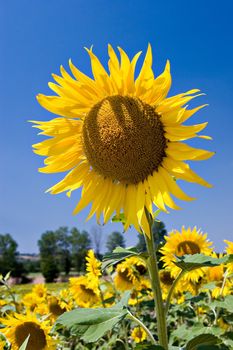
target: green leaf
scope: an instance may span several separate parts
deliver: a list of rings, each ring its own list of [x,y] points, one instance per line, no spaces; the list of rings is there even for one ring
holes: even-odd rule
[[[212,334],[201,334],[197,336],[189,341],[186,346],[186,350],[200,350],[200,346],[206,345],[209,346],[215,345],[219,343],[220,341],[220,339],[214,335]]]
[[[138,350],[164,350],[164,348],[162,346],[158,345],[152,345],[149,343],[143,343],[145,344],[141,344],[135,345],[137,346],[133,349]]]
[[[106,332],[110,330],[127,315],[127,310],[121,303],[111,308],[83,309],[76,309],[69,312],[62,314],[57,320],[55,324],[55,329],[61,328],[61,326],[70,329],[72,334],[80,336],[83,341],[88,342],[94,342],[103,336]]]
[[[217,307],[225,309],[231,313],[233,313],[233,295],[230,295],[226,296],[224,300],[215,300],[215,301],[211,303],[211,307]]]
[[[109,254],[107,254],[103,257],[102,270],[106,269],[106,268],[119,262],[129,257],[137,255],[139,255],[142,253],[139,253],[136,247],[130,247],[128,248],[116,247],[113,252]]]
[[[19,350],[26,350],[26,346],[27,347],[30,336],[30,333],[26,339],[25,339],[24,343],[20,346]]]
[[[194,255],[188,254],[190,255],[185,255],[180,257],[176,256],[177,260],[173,262],[183,270],[188,271],[189,271],[202,267],[210,267],[217,266],[221,264],[225,264],[233,261],[233,254],[224,256],[225,257],[219,258],[214,258],[210,256],[207,256],[203,254],[192,254]]]

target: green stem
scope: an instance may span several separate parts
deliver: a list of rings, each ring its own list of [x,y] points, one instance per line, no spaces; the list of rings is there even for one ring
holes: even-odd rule
[[[165,350],[168,350],[168,345],[167,328],[165,310],[164,304],[163,304],[161,288],[159,275],[159,271],[157,262],[156,251],[152,231],[153,218],[145,207],[145,211],[150,228],[150,239],[145,233],[144,235],[147,247],[148,254],[149,256],[147,260],[147,264],[150,276],[153,294],[154,294],[155,309],[157,322],[159,345],[163,346]]]
[[[133,315],[131,313],[128,309],[127,312],[128,310],[128,317],[134,321],[134,322],[138,323],[140,327],[144,329],[150,339],[152,343],[152,344],[156,345],[156,342],[152,334],[149,329],[145,326],[143,322],[142,322],[137,318]]]
[[[170,304],[172,295],[178,283],[185,273],[185,272],[186,271],[182,270],[177,277],[173,283],[169,291],[166,302],[165,309],[165,311],[166,315],[169,309]]]

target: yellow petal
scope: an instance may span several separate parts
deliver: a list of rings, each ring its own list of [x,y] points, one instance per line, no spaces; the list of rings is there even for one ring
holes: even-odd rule
[[[175,196],[179,199],[186,201],[190,201],[196,199],[194,198],[193,198],[184,193],[181,189],[177,184],[174,178],[162,167],[160,167],[159,170],[160,173],[166,183],[167,187],[171,194]]]
[[[212,186],[193,171],[190,169],[189,165],[180,161],[176,161],[170,158],[166,157],[165,157],[163,161],[163,167],[165,167],[168,171],[169,172],[178,178],[185,180],[189,182],[197,183],[203,186],[209,187],[213,187]]]
[[[180,141],[195,137],[197,133],[204,129],[207,125],[208,123],[206,122],[204,123],[198,124],[190,126],[185,126],[181,125],[177,126],[166,126],[164,129],[166,133],[165,136],[168,140],[173,141]]]
[[[215,154],[215,152],[211,152],[206,150],[198,149],[192,147],[184,143],[176,142],[170,142],[167,147],[166,152],[171,158],[179,160],[205,160],[211,157]]]

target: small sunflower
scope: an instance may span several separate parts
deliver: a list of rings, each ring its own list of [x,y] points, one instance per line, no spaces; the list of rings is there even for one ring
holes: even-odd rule
[[[224,265],[220,265],[212,267],[208,267],[205,272],[205,276],[204,278],[206,279],[207,283],[214,281],[219,281],[223,280],[224,270]],[[223,254],[216,254],[214,251],[211,255],[212,257],[217,258],[222,258],[223,256]]]
[[[145,275],[146,269],[146,264],[143,260],[138,257],[131,257],[126,259],[122,263],[118,264],[116,270],[116,275],[114,279],[114,283],[117,289],[121,291],[124,291],[129,290],[135,288],[140,288],[140,284],[141,276]]]
[[[131,335],[132,338],[136,343],[140,343],[144,341],[145,339],[146,341],[147,335],[145,331],[142,327],[136,327],[132,330]]]
[[[21,301],[24,306],[25,307],[32,312],[39,306],[46,304],[46,298],[44,297],[39,297],[37,293],[31,292],[26,294],[22,297]]]
[[[87,276],[91,279],[94,278],[98,280],[101,275],[101,262],[96,259],[95,255],[93,250],[89,250],[86,257],[87,264],[86,265]]]
[[[35,285],[32,289],[32,293],[33,293],[39,297],[41,298],[45,298],[47,295],[47,289],[45,285],[43,284],[39,284]]]
[[[56,344],[53,338],[49,334],[51,328],[49,325],[49,321],[44,321],[38,320],[34,314],[28,313],[26,315],[20,314],[15,314],[6,318],[1,319],[1,323],[6,327],[1,329],[1,333],[4,334],[11,344],[11,350],[18,350],[25,340],[30,335],[26,350],[47,350],[56,348]]]
[[[46,156],[45,167],[38,170],[45,173],[69,172],[61,181],[48,190],[52,194],[66,192],[69,197],[71,192],[81,187],[82,191],[81,199],[74,210],[75,215],[90,203],[93,203],[88,218],[95,214],[99,221],[102,214],[105,224],[115,212],[118,216],[122,211],[126,217],[125,230],[132,224],[140,231],[141,226],[149,236],[149,229],[144,208],[153,213],[153,205],[167,213],[167,208],[180,209],[175,203],[171,195],[186,201],[194,199],[184,193],[178,185],[176,178],[208,187],[212,187],[191,169],[186,160],[198,161],[210,158],[215,153],[208,151],[194,148],[182,142],[197,137],[209,139],[209,137],[197,134],[206,127],[207,123],[192,125],[183,125],[192,115],[206,105],[187,110],[187,103],[199,95],[199,90],[195,89],[167,98],[171,84],[170,65],[168,61],[162,74],[155,78],[152,68],[152,51],[149,44],[140,73],[135,80],[135,66],[141,52],[137,53],[131,61],[125,52],[119,47],[120,61],[110,44],[108,47],[109,59],[107,72],[91,49],[86,49],[90,57],[93,75],[93,79],[84,74],[69,61],[72,76],[61,66],[61,76],[52,75],[56,83],[49,83],[49,87],[57,94],[49,97],[39,93],[37,97],[40,104],[49,111],[60,116],[47,122],[33,121],[42,134],[50,138],[34,145],[34,152],[42,156]]]
[[[100,302],[100,291],[98,287],[98,285],[95,280],[91,281],[87,276],[79,276],[81,277],[76,277],[70,278],[70,290],[78,306],[87,308],[89,307],[93,307]]]
[[[227,245],[226,250],[227,254],[233,254],[233,243],[232,241],[224,240],[224,241]],[[233,263],[228,263],[230,264],[227,264],[228,271],[231,273],[233,273]]]
[[[180,268],[175,265],[174,262],[176,260],[175,256],[182,256],[188,254],[192,255],[197,253],[201,253],[207,255],[211,255],[212,251],[211,247],[212,243],[207,238],[207,234],[204,234],[198,230],[195,226],[192,230],[190,227],[186,230],[183,226],[180,232],[176,230],[169,233],[169,235],[165,237],[166,241],[165,245],[160,250],[163,255],[160,259],[164,262],[164,266],[171,270],[171,276],[176,278],[180,271]],[[199,278],[204,276],[205,270],[204,268],[200,268],[189,272],[183,277],[194,282],[198,282]]]
[[[226,282],[220,281],[216,283],[216,287],[211,291],[212,298],[218,299],[216,298],[220,297],[224,297],[232,294],[232,281],[230,279],[226,279]]]
[[[175,278],[171,276],[171,272],[170,269],[163,269],[159,271],[159,274],[161,286],[163,299],[165,300],[173,283],[175,279]]]

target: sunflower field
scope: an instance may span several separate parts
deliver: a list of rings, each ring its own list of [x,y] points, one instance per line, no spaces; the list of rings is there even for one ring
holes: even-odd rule
[[[210,136],[200,134],[209,123],[186,124],[194,114],[201,110],[206,104],[189,109],[187,103],[202,95],[197,88],[168,97],[171,84],[170,61],[166,62],[163,72],[156,77],[153,70],[152,48],[149,43],[140,69],[135,69],[141,52],[136,53],[131,60],[120,46],[117,51],[108,44],[108,68],[104,67],[91,48],[85,48],[91,62],[92,78],[85,74],[69,61],[70,73],[61,65],[60,75],[52,74],[54,82],[48,83],[53,95],[38,94],[37,99],[41,106],[56,116],[52,120],[32,121],[33,125],[45,139],[33,145],[34,153],[44,157],[44,167],[38,168],[41,173],[66,173],[60,181],[46,191],[52,194],[66,193],[69,198],[78,188],[81,197],[73,210],[75,215],[88,206],[90,210],[87,219],[96,216],[97,222],[105,224],[111,220],[122,222],[125,232],[132,225],[145,239],[145,250],[140,251],[135,248],[117,248],[100,262],[91,249],[86,256],[86,274],[76,277],[72,277],[64,288],[52,292],[46,285],[34,285],[30,292],[23,295],[10,288],[7,276],[2,276],[1,311],[1,349],[8,350],[86,350],[132,349],[141,350],[202,350],[233,349],[233,242],[225,241],[226,247],[222,253],[214,251],[213,245],[196,226],[174,230],[164,237],[157,239],[153,238],[153,226],[160,213],[180,209],[177,201],[190,201],[195,199],[184,192],[180,185],[181,180],[209,188],[213,186],[191,169],[190,162],[206,160],[214,156],[215,152],[194,147],[196,141],[211,140]]]
[[[105,256],[102,263],[96,258],[93,250],[89,251],[86,257],[86,273],[78,277],[71,277],[68,283],[52,290],[45,284],[33,285],[30,292],[18,293],[16,288],[11,289],[7,281],[9,276],[1,277],[1,341],[0,345],[2,350],[41,350],[45,349],[76,350],[140,349],[163,350],[163,346],[157,345],[158,334],[152,286],[147,266],[148,255],[146,251],[140,252],[133,248],[126,249],[118,247],[113,253]],[[168,349],[185,349],[189,350],[206,349],[233,349],[233,270],[233,242],[226,241],[226,251],[220,254],[215,253],[208,237],[195,227],[186,229],[183,226],[181,231],[170,232],[165,238],[165,243],[160,243],[157,253],[159,261],[159,275],[168,329]]]

